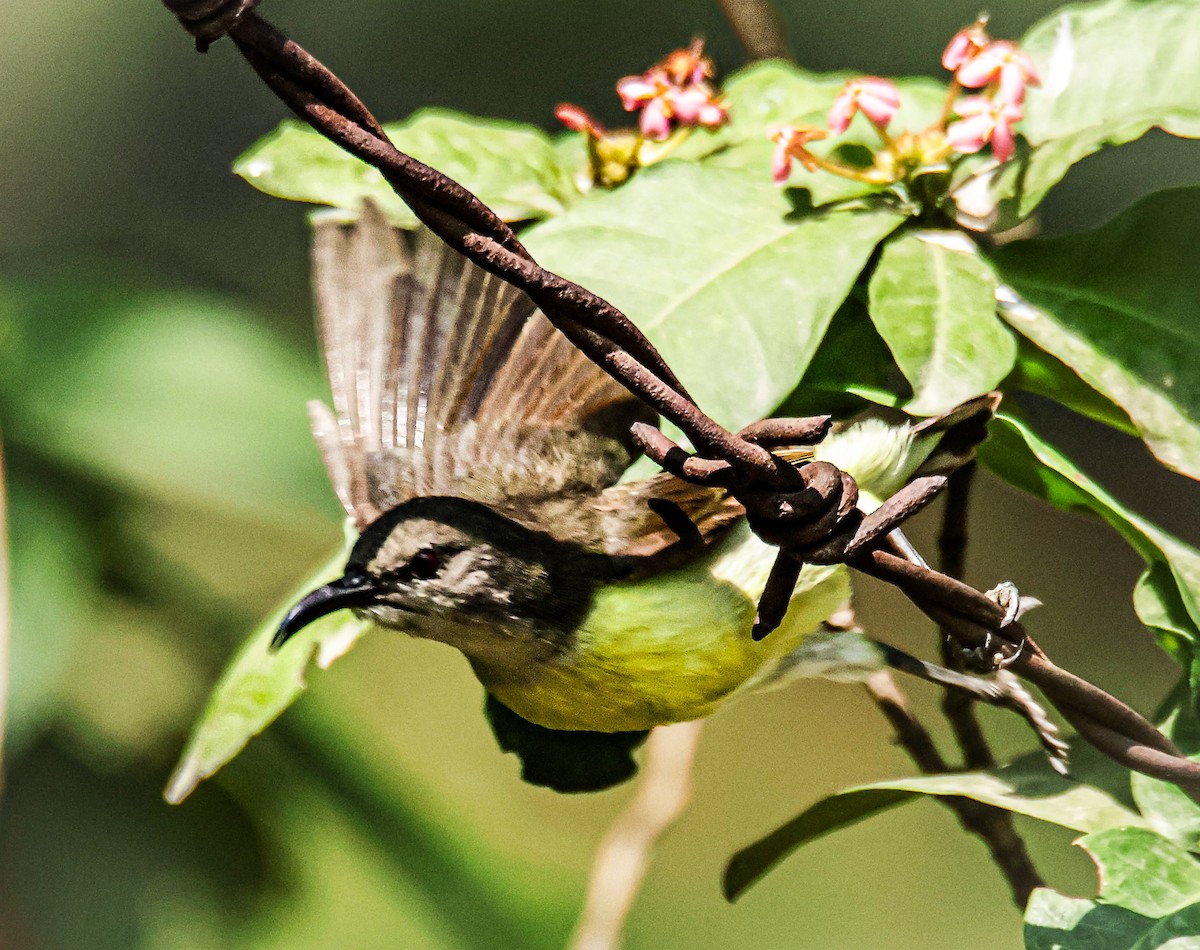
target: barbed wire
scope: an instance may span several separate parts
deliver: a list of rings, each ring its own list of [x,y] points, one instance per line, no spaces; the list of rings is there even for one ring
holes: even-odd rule
[[[681,430],[696,450],[688,453],[657,428],[639,423],[632,434],[642,450],[666,470],[692,483],[724,486],[745,506],[751,529],[780,550],[759,604],[754,634],[759,639],[780,623],[801,568],[806,563],[842,563],[897,587],[966,651],[988,658],[993,668],[1005,668],[1034,684],[1083,739],[1127,768],[1177,784],[1200,803],[1200,763],[1192,762],[1146,718],[1109,693],[1053,663],[1020,622],[988,595],[927,565],[892,533],[934,498],[947,482],[943,476],[922,477],[901,489],[871,515],[858,510],[855,479],[826,461],[796,466],[770,453],[771,444],[819,440],[829,428],[829,417],[767,420],[733,434],[703,413],[653,345],[621,311],[592,292],[539,266],[507,224],[461,184],[395,148],[374,115],[335,74],[253,11],[259,0],[162,0],[203,50],[227,35],[264,82],[297,115],[325,137],[377,169],[423,224],[470,261],[525,292],[550,321],[593,361]]]

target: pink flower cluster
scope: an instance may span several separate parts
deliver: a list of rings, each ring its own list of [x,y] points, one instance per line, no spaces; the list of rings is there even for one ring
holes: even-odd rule
[[[838,136],[846,131],[855,115],[861,113],[874,125],[884,145],[873,169],[857,170],[812,154],[806,147],[810,141],[826,137],[826,130],[791,126],[772,127],[767,134],[776,144],[772,164],[774,182],[782,184],[789,179],[793,160],[798,160],[810,171],[820,168],[833,173],[870,182],[891,182],[903,176],[887,169],[923,167],[946,159],[947,153],[973,154],[990,144],[996,160],[1006,163],[1015,152],[1014,124],[1022,119],[1026,87],[1040,84],[1031,58],[1010,41],[993,41],[986,31],[986,18],[982,18],[953,37],[943,53],[942,64],[956,74],[941,120],[920,136],[904,133],[894,138],[887,131],[901,104],[897,86],[888,79],[870,76],[848,80],[836,97],[827,117],[829,131]],[[962,89],[981,90],[979,94],[957,99]],[[953,114],[958,121],[947,122]]]
[[[674,125],[689,127],[696,126],[717,127],[728,121],[728,113],[710,82],[713,75],[712,61],[703,54],[703,40],[696,40],[686,49],[677,50],[643,74],[622,78],[616,86],[626,112],[641,111],[638,128],[646,139],[661,141],[668,137]]]
[[[946,132],[947,142],[955,151],[965,154],[976,153],[989,143],[997,161],[1006,162],[1013,156],[1015,145],[1013,125],[1022,119],[1026,88],[1041,83],[1031,58],[1010,41],[992,41],[986,32],[983,18],[954,36],[943,54],[942,63],[945,68],[954,71],[957,85],[969,89],[984,89],[984,94],[966,97],[955,105],[954,111],[960,120],[948,125]]]

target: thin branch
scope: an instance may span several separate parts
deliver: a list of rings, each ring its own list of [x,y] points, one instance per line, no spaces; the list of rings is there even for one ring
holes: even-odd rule
[[[964,580],[969,500],[976,463],[971,462],[952,474],[948,482],[942,528],[938,540],[941,572],[957,580]],[[963,691],[947,690],[943,697],[942,708],[953,730],[967,769],[986,770],[994,767],[996,762],[976,715],[975,701]],[[961,648],[948,627],[940,628],[943,663],[951,669],[962,669]]]
[[[1016,833],[1008,814],[992,807],[966,798],[942,797],[938,801],[952,811],[963,828],[983,841],[1009,886],[1015,905],[1024,908],[1033,890],[1044,884],[1033,865],[1023,841]],[[936,747],[929,733],[911,711],[906,698],[888,670],[881,670],[871,675],[865,683],[867,691],[894,729],[897,740],[924,774],[941,774],[949,771],[947,764]]]
[[[793,55],[788,40],[784,22],[776,6],[769,0],[718,0],[722,10],[732,26],[750,61],[774,58],[792,59]]]
[[[598,848],[592,868],[583,911],[569,946],[574,950],[614,950],[619,947],[622,929],[646,873],[654,846],[663,834],[682,814],[690,801],[693,764],[703,721],[696,720],[654,729],[648,739],[640,783],[634,796],[609,829]]]

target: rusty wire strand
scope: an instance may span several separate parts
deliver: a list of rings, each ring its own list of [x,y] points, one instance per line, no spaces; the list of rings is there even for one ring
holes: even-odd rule
[[[681,477],[703,483],[728,477],[730,490],[746,508],[752,529],[789,559],[803,561],[810,551],[861,525],[861,514],[843,503],[857,491],[851,477],[821,462],[792,466],[753,441],[729,432],[699,410],[656,349],[623,313],[591,292],[540,267],[505,223],[469,191],[440,172],[397,150],[365,106],[329,69],[254,13],[255,0],[162,0],[203,48],[227,34],[258,74],[296,114],[323,135],[377,169],[425,225],[468,259],[528,294],[550,321],[595,363],[678,426],[696,448],[696,455],[685,453],[664,436],[643,441],[651,456]],[[1086,741],[1128,767],[1178,784],[1200,802],[1200,764],[1191,762],[1146,719],[1110,694],[1052,664],[1017,622],[1003,627],[1003,610],[982,592],[937,571],[912,564],[884,549],[887,541],[876,536],[845,563],[897,586],[920,608],[969,649],[990,650],[1011,669],[1035,684]],[[762,598],[768,606],[787,598],[792,570],[778,569]]]

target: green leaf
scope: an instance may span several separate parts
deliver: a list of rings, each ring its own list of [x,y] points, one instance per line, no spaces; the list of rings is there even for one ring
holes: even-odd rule
[[[1200,946],[1200,903],[1196,903],[1156,922],[1130,950],[1189,950],[1198,950]]]
[[[768,178],[674,161],[644,170],[624,187],[581,203],[563,215],[534,227],[522,237],[532,253],[545,266],[599,294],[626,312],[655,343],[706,412],[726,426],[737,428],[767,413],[793,389],[815,352],[834,312],[846,297],[877,243],[902,221],[900,214],[876,205],[822,212],[794,211]]]
[[[1039,888],[1034,891],[1026,908],[1024,934],[1025,950],[1129,950],[1154,922],[1121,907],[1097,904],[1094,900],[1068,897],[1048,888]]]
[[[836,418],[849,418],[873,403],[895,407],[901,399],[891,389],[893,379],[899,376],[893,357],[871,321],[866,308],[855,293],[846,299],[833,318],[825,336],[799,384],[773,415],[796,416],[831,414]]]
[[[1200,298],[1200,260],[1194,251],[1200,242],[1200,187],[1167,190],[1150,196],[1095,232],[1052,239],[1014,242],[992,253],[999,277],[1020,295],[1000,310],[1013,327],[1075,370],[1084,381],[1125,410],[1150,449],[1170,468],[1200,479],[1200,378],[1194,355],[1200,347],[1200,323],[1195,319]]]
[[[1200,900],[1200,863],[1186,850],[1146,828],[1111,828],[1084,836],[1079,843],[1095,861],[1100,875],[1100,901],[1122,907],[1148,917],[1157,918],[1171,914]]]
[[[989,437],[980,448],[979,457],[992,470],[1012,484],[1065,510],[1096,514],[1112,525],[1145,560],[1149,570],[1140,578],[1134,605],[1144,623],[1167,636],[1164,645],[1171,650],[1174,638],[1181,637],[1193,644],[1200,641],[1200,552],[1126,508],[1083,473],[1073,463],[1017,419],[1003,413],[998,415],[989,428]]]
[[[348,650],[369,625],[348,611],[338,611],[315,621],[296,634],[279,651],[270,650],[270,641],[286,613],[301,596],[342,574],[348,551],[357,533],[348,522],[346,544],[331,561],[305,581],[287,601],[269,615],[250,636],[219,681],[167,785],[165,796],[170,803],[179,803],[200,783],[236,756],[249,740],[276,719],[305,689],[303,674],[315,654],[319,666],[325,668]]]
[[[578,195],[568,173],[559,166],[554,142],[534,126],[464,115],[447,110],[424,109],[403,122],[383,126],[397,148],[459,181],[507,221],[532,220],[561,213]],[[360,209],[363,199],[373,199],[396,225],[414,228],[417,220],[376,169],[357,159],[306,126],[290,120],[250,148],[236,162],[233,170],[256,188],[274,196],[353,210]]]
[[[1019,389],[1051,399],[1080,414],[1128,434],[1136,434],[1136,430],[1126,413],[1110,400],[1083,381],[1073,369],[1023,336],[1017,337],[1017,358],[1013,373],[1005,383],[1005,390]]]
[[[1200,137],[1200,32],[1200,6],[1192,0],[1111,0],[1063,7],[1034,26],[1020,45],[1034,59],[1042,80],[1041,88],[1030,88],[1019,130],[1035,148],[1026,162],[1013,163],[1003,169],[996,186],[999,194],[1017,194],[1019,217],[1029,214],[1072,165],[1105,145],[1130,142],[1156,126],[1179,136]]]
[[[1153,830],[1165,838],[1190,851],[1200,851],[1200,807],[1178,786],[1135,772],[1131,774],[1131,790],[1139,809]]]
[[[727,865],[723,883],[726,897],[733,901],[782,859],[809,842],[885,810],[925,796],[960,796],[1078,831],[1090,832],[1117,826],[1141,826],[1146,822],[1122,801],[1124,776],[1092,749],[1082,748],[1072,751],[1071,771],[1076,780],[1066,780],[1052,771],[1041,754],[1030,755],[994,772],[956,773],[887,781],[849,788],[821,800],[783,826],[735,854]]]
[[[995,316],[995,278],[988,264],[980,257],[974,243],[959,231],[908,231],[886,242],[869,286],[870,316],[914,391],[904,408],[910,414],[930,416],[949,410],[965,400],[992,390],[1013,368],[1016,352],[1014,337]]]

